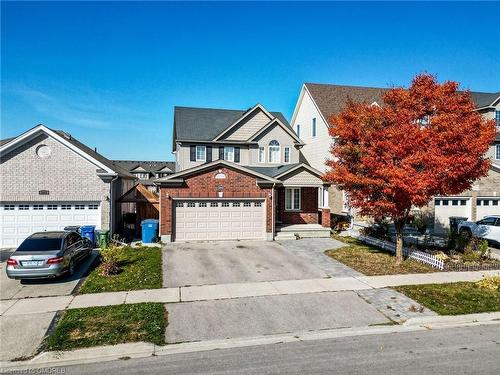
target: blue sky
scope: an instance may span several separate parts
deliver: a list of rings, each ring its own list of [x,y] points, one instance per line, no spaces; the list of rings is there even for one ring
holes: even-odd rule
[[[2,3],[1,48],[2,77],[1,116],[1,138],[14,136],[41,122],[54,129],[63,129],[110,158],[172,160],[171,147],[173,109],[174,105],[245,109],[259,102],[270,110],[282,111],[289,120],[303,82],[315,82],[373,86],[407,85],[415,73],[426,71],[438,75],[439,80],[452,79],[475,91],[500,91],[500,3],[239,3]]]

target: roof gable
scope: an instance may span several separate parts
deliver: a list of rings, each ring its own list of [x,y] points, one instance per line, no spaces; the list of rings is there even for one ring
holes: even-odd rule
[[[226,130],[219,136],[213,140],[227,140],[246,141],[254,134],[260,130],[264,127],[274,118],[265,111],[260,108],[255,108],[247,114],[249,115],[242,116],[235,124],[231,126]]]
[[[77,140],[70,135],[62,131],[53,130],[41,124],[40,124],[16,137],[12,138],[0,146],[0,155],[5,155],[20,146],[42,134],[45,134],[61,144],[67,147],[80,156],[96,166],[99,175],[107,175],[111,176],[118,175],[125,177],[134,178],[131,174],[114,165],[112,161],[111,161]]]
[[[276,118],[271,121],[265,126],[260,129],[247,140],[250,141],[255,141],[272,129],[275,127],[279,127],[280,128],[292,138],[297,144],[301,144],[302,145],[303,143],[297,135],[291,128],[291,127],[284,125],[280,120]]]

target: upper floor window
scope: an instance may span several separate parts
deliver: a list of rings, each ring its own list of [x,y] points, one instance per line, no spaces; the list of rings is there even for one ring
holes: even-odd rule
[[[265,163],[265,148],[263,147],[259,147],[259,154],[258,159],[259,163]]]
[[[290,163],[290,147],[284,147],[284,162],[286,163]]]
[[[312,137],[316,137],[317,131],[316,122],[316,118],[313,118],[312,121],[311,135]]]
[[[206,159],[206,147],[204,146],[196,146],[196,161],[205,161]]]
[[[495,158],[496,160],[500,160],[500,144],[496,144],[495,147]]]
[[[280,163],[280,145],[278,141],[276,140],[272,140],[269,144],[269,163]]]
[[[224,147],[224,160],[234,162],[234,147]]]
[[[148,179],[149,177],[149,173],[137,173],[136,176],[140,179]]]
[[[300,138],[300,124],[297,124],[296,127],[296,133],[299,138]]]
[[[500,110],[498,110],[495,112],[496,126],[499,127],[500,127]]]

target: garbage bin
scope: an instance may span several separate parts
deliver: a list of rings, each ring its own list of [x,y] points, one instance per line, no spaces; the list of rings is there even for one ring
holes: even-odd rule
[[[107,230],[102,230],[98,231],[98,246],[101,248],[107,248],[109,245],[109,231]]]
[[[91,226],[90,225],[86,226],[81,226],[80,229],[81,236],[84,237],[88,238],[91,241],[92,245],[95,245],[95,233],[94,235],[95,230],[95,226]]]
[[[152,243],[158,236],[158,231],[159,221],[155,219],[146,219],[141,222],[142,234],[142,243]]]
[[[458,225],[462,222],[467,220],[467,217],[459,217],[451,216],[453,217],[449,217],[449,222],[450,230],[453,232],[458,232]]]

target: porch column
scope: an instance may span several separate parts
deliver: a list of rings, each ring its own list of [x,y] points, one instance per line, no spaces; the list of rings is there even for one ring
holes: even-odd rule
[[[331,228],[331,212],[330,208],[322,208],[321,211],[321,222],[323,227]]]

